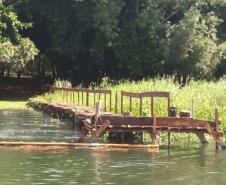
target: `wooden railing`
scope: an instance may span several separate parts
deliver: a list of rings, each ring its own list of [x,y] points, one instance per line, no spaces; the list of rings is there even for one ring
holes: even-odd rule
[[[121,112],[123,115],[124,111],[124,107],[123,109],[124,101],[124,97],[128,97],[129,99],[129,109],[131,113],[132,111],[132,101],[135,97],[135,99],[139,99],[140,103],[139,112],[140,112],[140,116],[142,116],[143,108],[143,99],[146,98],[150,98],[151,100],[151,117],[155,116],[154,115],[154,98],[156,97],[167,98],[168,107],[167,111],[169,116],[170,102],[170,93],[168,92],[152,92],[134,93],[122,91],[121,94]]]
[[[91,102],[91,95],[93,95],[93,105],[95,108],[95,105],[96,101],[102,99],[103,97],[103,101],[104,109],[105,111],[109,110],[111,113],[112,109],[112,94],[111,90],[90,89],[85,89],[69,88],[65,88],[51,87],[50,90],[51,93],[55,91],[61,91],[62,93],[63,100],[67,102],[69,98],[70,100],[70,101],[78,105],[81,105],[90,106]],[[109,106],[107,108],[107,101]],[[70,92],[70,96],[69,94]]]
[[[51,93],[55,91],[60,91],[64,102],[72,102],[77,105],[91,106],[95,107],[97,101],[101,100],[102,101],[103,99],[103,104],[104,111],[112,111],[112,91],[110,90],[96,89],[87,89],[69,88],[65,88],[51,87],[50,90]],[[170,93],[168,92],[150,92],[136,93],[121,91],[121,97],[119,98],[117,93],[116,91],[115,98],[115,113],[117,113],[118,100],[122,99],[120,103],[121,107],[121,114],[125,113],[124,112],[124,100],[125,98],[129,98],[129,111],[132,112],[132,109],[133,99],[139,99],[139,110],[140,116],[142,116],[143,110],[143,100],[144,98],[148,98],[152,101],[150,102],[151,112],[151,117],[155,116],[154,115],[154,98],[158,97],[167,99],[167,112],[169,116],[170,102]],[[93,101],[93,103],[90,102]],[[91,97],[92,94],[92,99]]]

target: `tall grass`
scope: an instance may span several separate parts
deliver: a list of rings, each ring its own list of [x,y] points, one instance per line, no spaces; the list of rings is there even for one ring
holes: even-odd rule
[[[145,80],[136,82],[124,81],[114,85],[105,82],[95,88],[103,88],[112,90],[113,96],[113,110],[115,110],[115,102],[114,100],[116,91],[119,95],[121,91],[137,92],[158,91],[165,91],[170,92],[171,96],[171,105],[176,106],[178,110],[191,110],[192,104],[192,100],[194,104],[195,119],[214,120],[214,112],[215,108],[218,108],[220,112],[221,126],[222,130],[226,133],[226,96],[225,92],[226,88],[226,79],[222,79],[217,81],[196,81],[192,80],[186,85],[182,87],[182,86],[175,82],[175,78],[155,78],[153,79]],[[167,101],[162,98],[156,98],[154,102],[154,107],[155,111],[158,116],[167,116]],[[57,92],[52,94],[45,94],[35,98],[38,100],[50,102],[61,102],[63,101],[61,92]],[[150,100],[145,98],[144,102],[143,111],[144,115],[150,114]],[[133,100],[133,115],[139,115],[139,104],[138,100]],[[129,111],[129,100],[130,99],[126,100],[124,105],[125,111]],[[118,106],[120,109],[120,98],[118,102]],[[69,98],[68,103],[73,103]]]

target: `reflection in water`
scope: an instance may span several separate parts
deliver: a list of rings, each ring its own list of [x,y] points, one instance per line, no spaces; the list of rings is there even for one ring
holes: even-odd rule
[[[40,148],[10,148],[0,147],[0,185],[11,184],[16,185],[20,184],[29,185],[41,184],[56,185],[60,184],[103,185],[111,184],[124,185],[180,185],[222,185],[226,184],[226,154],[223,150],[216,153],[213,146],[201,147],[194,146],[192,147],[178,147],[171,149],[161,149],[159,153],[155,154],[145,151],[128,150],[90,149],[50,148],[46,149]],[[6,138],[9,132],[3,133],[10,129],[15,135],[14,139],[23,134],[29,136],[29,139],[37,139],[36,134],[40,134],[39,139],[49,138],[55,140],[68,138],[70,130],[66,124],[51,120],[47,121],[41,114],[34,112],[28,112],[24,111],[20,113],[11,111],[0,115],[0,136]],[[29,135],[29,131],[33,131],[32,134]],[[59,131],[62,127],[64,131]]]

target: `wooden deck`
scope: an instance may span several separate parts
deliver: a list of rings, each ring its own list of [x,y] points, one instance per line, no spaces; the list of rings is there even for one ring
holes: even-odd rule
[[[112,92],[109,90],[71,89],[63,88],[58,88],[52,87],[50,93],[56,91],[60,92],[65,103],[42,103],[36,102],[35,107],[44,112],[50,115],[56,115],[60,118],[70,118],[74,120],[79,120],[80,124],[81,132],[80,140],[83,141],[89,135],[91,140],[97,140],[104,132],[115,133],[147,132],[152,135],[150,143],[156,146],[156,136],[158,131],[165,131],[169,134],[172,132],[195,133],[203,144],[208,143],[203,134],[210,134],[215,139],[217,146],[225,147],[222,138],[223,134],[220,132],[219,125],[220,124],[219,119],[218,110],[215,111],[215,120],[211,121],[199,120],[189,117],[170,117],[170,94],[167,92],[152,92],[134,93],[121,91],[119,98],[117,91],[115,95],[115,113],[112,112]],[[167,100],[167,111],[168,116],[164,117],[159,117],[155,115],[154,104],[154,98],[157,97],[163,98]],[[140,115],[139,117],[134,117],[129,113],[124,113],[124,102],[125,98],[129,98],[129,110],[132,111],[132,104],[134,99],[138,99],[140,103],[139,109]],[[143,101],[144,98],[150,98],[150,117],[142,117]],[[102,96],[103,98],[103,111],[101,108],[100,102]],[[120,102],[120,113],[118,113],[118,102]],[[68,99],[73,102],[70,106]],[[91,95],[93,99],[90,99]]]

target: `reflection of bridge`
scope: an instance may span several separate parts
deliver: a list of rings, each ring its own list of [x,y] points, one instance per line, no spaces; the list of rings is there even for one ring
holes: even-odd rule
[[[215,111],[215,120],[211,121],[197,120],[190,117],[175,117],[170,116],[170,94],[167,92],[151,92],[139,93],[121,92],[120,97],[116,92],[114,96],[110,90],[104,90],[64,88],[51,87],[50,93],[54,92],[59,94],[59,96],[64,103],[36,103],[36,107],[51,115],[55,114],[60,117],[64,117],[68,118],[72,116],[74,120],[79,120],[81,128],[81,135],[80,139],[82,140],[90,133],[92,139],[97,139],[105,132],[113,133],[140,132],[146,132],[151,133],[152,144],[156,144],[156,137],[157,131],[167,131],[170,137],[170,132],[196,133],[203,144],[207,142],[204,136],[205,133],[210,134],[215,140],[217,144],[224,147],[222,139],[222,134],[219,129],[218,110]],[[167,116],[165,117],[158,117],[155,115],[154,104],[154,99],[158,97],[167,99],[167,110],[166,108]],[[141,115],[143,114],[143,100],[150,100],[150,117]],[[138,101],[140,117],[135,117],[131,115],[133,108],[133,101]],[[121,114],[118,114],[118,106],[121,110]],[[125,108],[130,110],[128,113],[124,112]],[[101,109],[101,101],[103,104],[103,112]],[[114,104],[114,113],[111,112]]]

